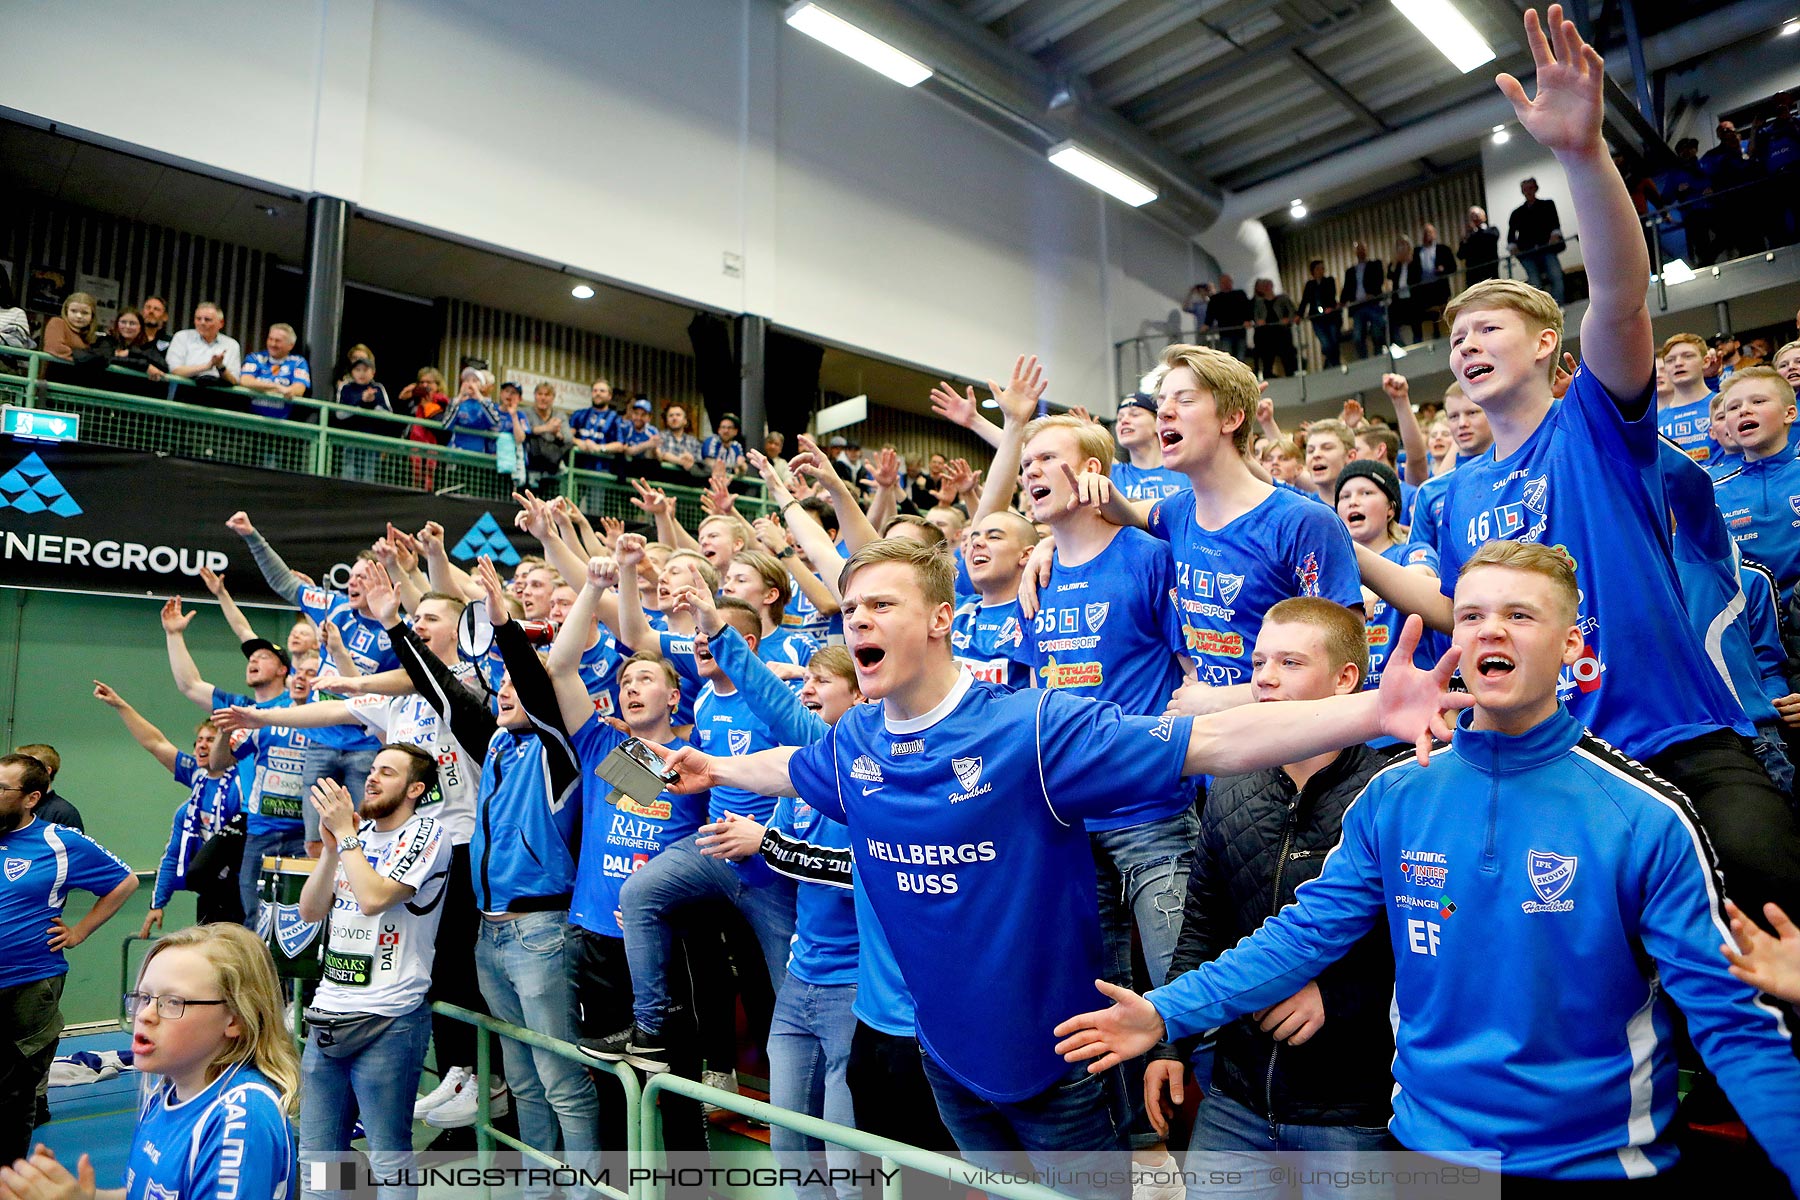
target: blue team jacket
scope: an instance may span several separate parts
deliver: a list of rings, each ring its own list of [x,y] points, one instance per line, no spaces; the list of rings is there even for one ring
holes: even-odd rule
[[[1718,947],[1730,937],[1710,848],[1684,795],[1582,728],[1565,707],[1517,738],[1462,727],[1423,769],[1410,757],[1377,774],[1344,817],[1342,841],[1291,905],[1228,953],[1148,995],[1174,1037],[1197,1033],[1290,996],[1386,914],[1396,961],[1393,1134],[1408,1148],[1451,1158],[1498,1150],[1503,1169],[1520,1175],[1572,1179],[1618,1179],[1654,1175],[1677,1159],[1669,1134],[1678,1083],[1670,1001],[1685,1013],[1692,1038],[1752,1131],[1790,1180],[1800,1179],[1800,1073],[1781,1014],[1729,974]]]

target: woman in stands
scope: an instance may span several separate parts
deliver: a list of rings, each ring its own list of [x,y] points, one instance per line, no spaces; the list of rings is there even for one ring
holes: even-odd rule
[[[11,1200],[145,1200],[149,1197],[292,1196],[298,1193],[296,1147],[289,1120],[299,1085],[298,1059],[285,1027],[275,969],[265,944],[241,925],[215,924],[187,928],[161,938],[146,954],[135,990],[124,998],[132,1019],[135,1065],[157,1077],[139,1117],[123,1188],[97,1191],[90,1157],[82,1154],[73,1174],[41,1144],[31,1158],[0,1169],[0,1198]]]
[[[167,367],[166,358],[146,336],[141,315],[136,308],[126,308],[117,315],[108,331],[84,351],[77,352],[74,357],[78,364],[102,370],[107,366],[116,365],[145,373],[153,381],[162,381]]]
[[[60,316],[51,318],[45,325],[43,347],[47,353],[72,362],[77,353],[91,349],[94,333],[93,326],[96,308],[95,297],[83,292],[73,292],[64,301]]]

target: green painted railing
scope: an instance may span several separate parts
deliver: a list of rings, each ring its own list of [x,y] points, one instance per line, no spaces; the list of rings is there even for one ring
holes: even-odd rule
[[[289,400],[293,413],[285,420],[218,407],[268,397],[246,389],[203,387],[174,375],[157,382],[142,373],[115,365],[76,376],[85,382],[68,382],[55,375],[73,371],[66,362],[41,352],[0,347],[0,401],[78,415],[82,441],[234,465],[356,480],[375,484],[504,502],[518,485],[511,476],[498,472],[492,451],[470,451],[409,439],[405,434],[415,425],[440,434],[440,423],[304,398]],[[570,454],[556,478],[556,492],[571,498],[591,517],[614,517],[632,524],[643,520],[630,482],[605,471],[575,467],[576,454]],[[670,469],[646,478],[675,501],[677,518],[690,530],[706,515],[693,476]],[[338,414],[393,427],[393,436],[337,428],[332,419]],[[750,519],[765,514],[770,507],[759,493],[737,497],[737,510]],[[89,381],[116,383],[116,389],[93,386]],[[494,433],[474,433],[490,443]],[[760,492],[760,480],[748,482]]]

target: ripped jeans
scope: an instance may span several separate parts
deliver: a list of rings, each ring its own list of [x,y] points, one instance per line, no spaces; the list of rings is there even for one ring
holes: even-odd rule
[[[1102,968],[1107,981],[1139,991],[1164,985],[1177,944],[1198,837],[1199,816],[1191,804],[1172,816],[1121,829],[1089,832],[1097,873],[1099,914],[1102,933]],[[1128,1137],[1134,1149],[1158,1144],[1143,1111],[1142,1058],[1126,1064],[1126,1096],[1130,1114]],[[1148,980],[1134,979],[1131,930],[1135,924],[1149,975]]]
[[[1089,833],[1098,879],[1098,901],[1103,940],[1103,968],[1107,981],[1133,988],[1131,933],[1135,923],[1152,987],[1163,986],[1178,941],[1188,882],[1197,844],[1199,818],[1192,805],[1169,817],[1126,828]]]

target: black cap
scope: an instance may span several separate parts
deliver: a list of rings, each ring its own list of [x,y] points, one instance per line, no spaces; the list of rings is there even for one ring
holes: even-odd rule
[[[1127,407],[1137,407],[1155,415],[1157,408],[1156,397],[1144,392],[1136,392],[1122,399],[1119,406],[1121,411]]]
[[[1340,473],[1335,485],[1334,501],[1347,481],[1357,478],[1366,478],[1381,490],[1392,502],[1397,519],[1400,513],[1402,492],[1400,479],[1395,471],[1385,463],[1371,459],[1355,459],[1347,463]]]
[[[291,669],[291,660],[286,650],[272,641],[262,638],[252,638],[241,643],[241,649],[247,659],[257,652],[265,650],[273,654],[280,660],[284,667]]]
[[[500,384],[500,391],[510,390],[522,395],[522,388],[520,384],[509,380]]]

